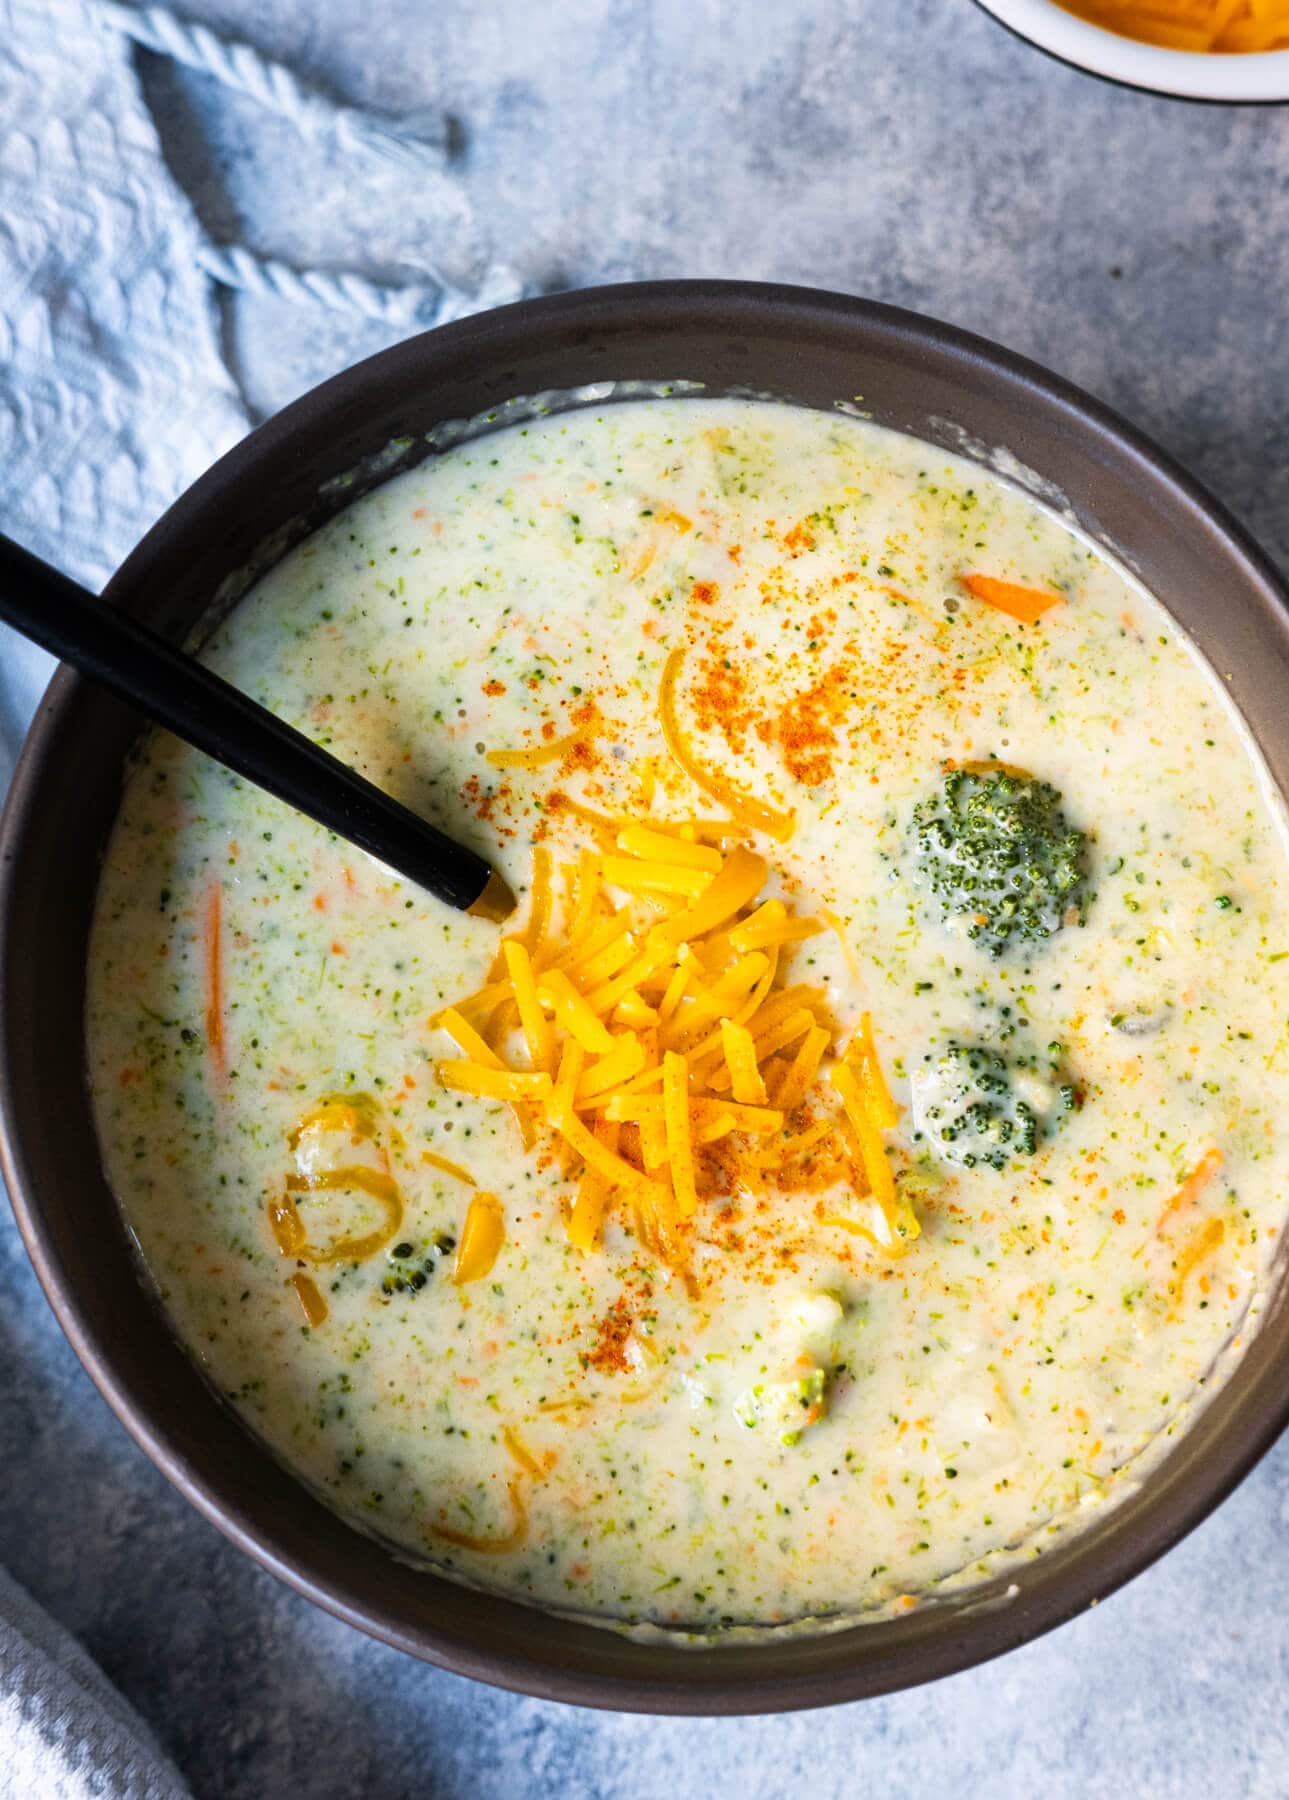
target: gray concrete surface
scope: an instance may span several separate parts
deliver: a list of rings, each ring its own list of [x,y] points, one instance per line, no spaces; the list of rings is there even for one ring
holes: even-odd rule
[[[1289,109],[1208,109],[1117,90],[1043,59],[962,0],[782,0],[774,7],[697,0],[385,1],[359,9],[341,0],[194,0],[193,15],[237,30],[353,99],[389,107],[442,103],[461,138],[452,185],[340,168],[305,153],[284,127],[147,57],[139,65],[174,168],[211,230],[283,256],[391,273],[431,258],[465,277],[492,245],[543,286],[685,273],[787,279],[872,295],[958,322],[1037,358],[1111,402],[1187,461],[1289,567]],[[0,1223],[0,1557],[100,1658],[204,1796],[640,1797],[687,1793],[785,1795],[1273,1797],[1289,1794],[1289,1443],[1283,1443],[1210,1522],[1130,1588],[1051,1638],[931,1689],[794,1719],[672,1722],[585,1713],[497,1694],[409,1662],[329,1620],[253,1568],[179,1500],[110,1418],[55,1328],[7,1219]],[[261,302],[233,301],[225,309],[226,347],[250,401],[263,412],[388,339],[384,332]]]

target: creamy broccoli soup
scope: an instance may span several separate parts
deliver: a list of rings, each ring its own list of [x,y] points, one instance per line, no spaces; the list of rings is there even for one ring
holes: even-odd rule
[[[1051,512],[974,464],[850,417],[694,398],[641,400],[549,416],[460,443],[353,505],[276,566],[211,639],[204,659],[321,744],[495,862],[522,902],[504,928],[457,914],[170,737],[150,739],[129,779],[104,869],[89,966],[89,1064],[105,1167],[173,1325],[215,1385],[298,1476],[364,1530],[462,1579],[615,1624],[699,1633],[895,1611],[1027,1562],[1126,1488],[1222,1378],[1264,1304],[1289,1187],[1289,922],[1279,804],[1217,683],[1151,596]]]

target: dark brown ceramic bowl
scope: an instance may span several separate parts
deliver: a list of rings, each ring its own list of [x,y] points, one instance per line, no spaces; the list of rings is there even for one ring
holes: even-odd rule
[[[1289,1309],[1277,1302],[1225,1387],[1136,1493],[1010,1579],[902,1616],[827,1634],[700,1651],[636,1641],[410,1571],[311,1498],[208,1388],[144,1289],[99,1161],[87,1092],[83,1027],[86,947],[99,864],[140,720],[77,677],[62,671],[41,707],[19,768],[0,835],[0,1097],[3,1103],[3,1167],[23,1235],[50,1302],[94,1381],[140,1446],[206,1516],[261,1563],[330,1611],[398,1647],[459,1672],[537,1695],[607,1707],[678,1713],[763,1712],[828,1704],[928,1681],[1015,1647],[1099,1600],[1174,1544],[1228,1493],[1289,1420]],[[1015,356],[942,325],[861,301],[811,291],[717,283],[671,283],[591,291],[522,304],[421,336],[348,371],[291,406],[218,463],[159,522],[108,586],[109,600],[179,639],[365,486],[424,457],[426,430],[527,395],[617,381],[699,381],[709,394],[761,394],[825,409],[858,399],[876,420],[940,444],[1001,446],[1062,491],[1089,533],[1135,568],[1227,680],[1282,789],[1289,789],[1289,595],[1240,526],[1179,468],[1100,404]]]

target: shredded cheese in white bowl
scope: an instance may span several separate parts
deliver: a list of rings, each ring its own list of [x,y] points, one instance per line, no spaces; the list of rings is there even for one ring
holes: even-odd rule
[[[1104,17],[1104,24],[1050,0],[977,0],[983,9],[1031,44],[1072,65],[1119,83],[1177,97],[1233,103],[1289,101],[1289,48],[1260,48],[1264,43],[1289,45],[1289,10],[1277,0],[1163,0],[1076,0],[1078,12]]]

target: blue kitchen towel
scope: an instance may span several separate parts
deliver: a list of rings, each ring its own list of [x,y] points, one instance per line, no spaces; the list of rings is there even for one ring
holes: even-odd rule
[[[0,529],[95,588],[180,490],[248,429],[246,413],[220,356],[208,281],[196,264],[197,227],[186,200],[170,179],[130,64],[127,40],[98,26],[78,0],[0,0]],[[86,1655],[0,1570],[0,1798],[11,1800],[169,1800],[188,1791],[138,1719]],[[46,655],[0,629],[0,797],[7,786],[17,748],[53,665]]]
[[[0,1800],[188,1800],[189,1789],[143,1725],[92,1660],[0,1569]]]
[[[77,0],[0,0],[0,519],[35,551],[93,586],[100,583],[174,495],[247,430],[246,412],[220,355],[209,283],[198,267],[199,230],[187,202],[170,178],[129,61],[128,41],[103,29]]]
[[[0,0],[0,529],[95,589],[178,493],[249,428],[245,409],[220,354],[209,281],[197,265],[200,231],[186,199],[171,180],[132,68],[128,39],[103,27],[82,0]],[[0,793],[7,784],[20,739],[53,665],[44,654],[7,634],[0,645]]]
[[[453,269],[474,238],[471,211],[454,174],[441,170],[445,126],[427,113],[392,119],[337,105],[258,52],[158,7],[128,8],[112,0],[0,0],[0,530],[95,591],[176,496],[250,428],[248,409],[224,361],[211,282],[290,306],[319,307],[395,331],[436,323],[519,297],[518,277],[476,242],[466,285],[421,260],[412,281],[391,288],[354,269],[308,268],[209,240],[168,168],[132,64],[135,43],[290,121],[305,140],[330,138],[332,154],[399,163],[437,196],[440,245]],[[0,1800],[167,1800],[188,1791],[140,1722],[82,1651],[0,1570]],[[0,800],[53,663],[50,658],[0,626]]]

